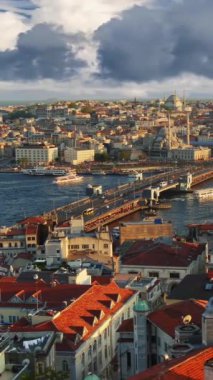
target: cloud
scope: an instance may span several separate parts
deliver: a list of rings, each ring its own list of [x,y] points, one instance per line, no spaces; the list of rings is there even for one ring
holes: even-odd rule
[[[82,36],[76,35],[67,36],[62,31],[47,24],[38,24],[28,31],[19,35],[16,48],[12,50],[7,50],[3,52],[0,52],[0,80],[37,80],[43,78],[50,78],[59,80],[63,80],[71,77],[77,74],[78,70],[87,65],[84,61],[76,57],[76,54],[72,48],[72,42],[81,40]]]
[[[129,10],[123,11],[119,18],[112,19],[103,25],[99,27],[95,34],[96,41],[99,43],[98,54],[100,77],[113,79],[117,81],[124,81],[145,82],[153,80],[162,81],[163,79],[175,77],[183,73],[190,73],[213,78],[213,42],[212,38],[213,30],[213,24],[211,19],[213,12],[213,0],[187,0],[177,1],[172,0],[169,4],[164,1],[156,1],[155,6],[148,8],[144,6],[136,6]]]
[[[113,16],[118,15],[123,10],[131,7],[137,4],[142,4],[150,2],[150,0],[79,0],[81,1],[73,0],[33,0],[34,5],[38,8],[33,13],[33,20],[35,23],[40,22],[47,22],[62,26],[65,32],[72,33],[80,32],[91,33],[105,22],[109,21]]]
[[[21,15],[16,14],[12,12],[1,10],[0,17],[0,33],[1,37],[0,42],[0,51],[6,50],[7,49],[11,49],[15,47],[18,35],[23,32],[27,31],[27,25],[25,24]]]

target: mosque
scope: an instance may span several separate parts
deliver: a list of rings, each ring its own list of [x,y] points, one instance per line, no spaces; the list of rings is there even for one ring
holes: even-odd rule
[[[164,108],[169,111],[183,111],[184,109],[185,104],[184,100],[181,100],[175,93],[174,95],[170,95],[165,101],[164,104]]]

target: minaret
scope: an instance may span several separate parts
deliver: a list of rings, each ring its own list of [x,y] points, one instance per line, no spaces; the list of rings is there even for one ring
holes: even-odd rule
[[[190,129],[189,116],[189,112],[187,112],[187,145],[190,145]]]
[[[150,311],[148,303],[144,300],[139,300],[135,305],[133,311],[134,309],[134,333],[135,355],[135,372],[137,373],[146,370],[148,366],[148,353],[147,330],[147,315],[148,315]]]
[[[171,124],[170,113],[168,113],[168,147],[170,151],[171,149]]]

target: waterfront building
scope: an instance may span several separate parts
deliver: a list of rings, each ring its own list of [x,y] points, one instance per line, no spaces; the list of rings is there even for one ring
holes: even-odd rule
[[[58,155],[58,149],[56,146],[47,144],[29,145],[27,144],[22,146],[15,149],[15,156],[16,162],[17,162],[34,165],[43,164],[48,164],[55,161],[57,159]]]
[[[181,148],[176,148],[169,150],[168,154],[168,158],[172,160],[185,161],[205,161],[210,159],[211,157],[211,149],[207,147],[179,147]]]
[[[69,163],[73,165],[77,165],[86,161],[94,161],[94,149],[83,149],[77,148],[67,147],[64,152],[64,158],[65,162]]]

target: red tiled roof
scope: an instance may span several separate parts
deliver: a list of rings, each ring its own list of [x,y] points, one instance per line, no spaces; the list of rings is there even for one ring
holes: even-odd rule
[[[157,365],[156,365],[145,371],[127,379],[129,380],[155,380],[159,378],[161,380],[204,380],[204,366],[207,360],[213,359],[213,347],[209,347],[192,353],[190,355],[176,359],[166,361]]]
[[[183,267],[188,267],[193,260],[196,260],[197,256],[202,253],[204,249],[204,245],[202,244],[175,242],[175,245],[172,246],[161,243],[157,243],[152,241],[139,240],[134,242],[131,246],[121,258],[123,265],[140,265],[144,266]]]
[[[22,225],[33,224],[41,224],[45,223],[45,219],[41,216],[32,216],[34,217],[29,217],[22,220],[18,222],[18,223]]]
[[[25,231],[24,229],[12,228],[8,230],[4,235],[9,237],[10,236],[16,236],[25,235]]]
[[[12,278],[4,278],[6,277],[0,279],[0,284],[1,298],[0,307],[12,306],[20,308],[20,306],[27,306],[30,308],[35,306],[35,303],[27,303],[28,299],[33,296],[34,297],[37,292],[40,292],[39,299],[42,303],[46,303],[47,307],[49,307],[55,310],[62,309],[64,301],[70,302],[79,297],[91,287],[90,285],[63,284],[52,286],[48,284],[41,280],[34,282],[16,282],[16,279]],[[24,291],[24,297],[25,303],[12,303],[11,300],[13,296],[17,295],[20,291]],[[10,284],[8,287],[8,281]]]
[[[172,337],[174,337],[175,333],[175,329],[178,325],[182,324],[182,317],[189,314],[192,316],[192,323],[197,324],[195,325],[201,326],[201,316],[204,311],[208,301],[198,300],[186,300],[167,306],[166,306],[149,314],[148,317],[149,321],[159,328]]]
[[[92,283],[95,282],[96,282],[96,284],[104,285],[108,284],[112,281],[113,277],[107,276],[106,277],[100,276],[92,276],[91,281],[92,279]]]
[[[130,297],[132,297],[135,292],[129,289],[121,289],[113,282],[105,286],[99,285],[94,285],[90,287],[88,291],[80,297],[74,302],[54,317],[51,322],[44,323],[32,326],[28,324],[27,326],[19,325],[19,321],[10,328],[14,331],[49,331],[56,330],[64,333],[70,344],[70,349],[76,349],[81,343],[89,338],[101,324],[103,324],[109,317],[117,312]],[[119,299],[115,304],[106,294],[119,294]],[[75,341],[78,333],[80,338],[78,342]]]
[[[213,223],[208,223],[210,224],[191,224],[187,226],[189,227],[196,227],[201,231],[213,231]]]
[[[122,332],[120,333],[125,332],[123,333],[128,332],[132,332],[134,331],[133,326],[133,318],[129,318],[131,319],[124,320],[118,329],[117,332]]]
[[[26,226],[26,235],[33,235],[37,234],[38,229],[38,225],[27,224],[29,225]]]

